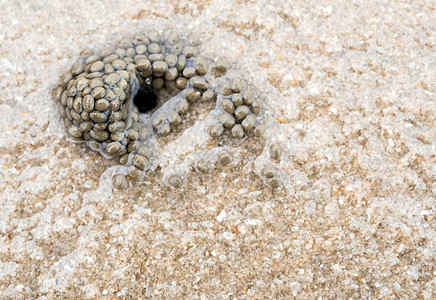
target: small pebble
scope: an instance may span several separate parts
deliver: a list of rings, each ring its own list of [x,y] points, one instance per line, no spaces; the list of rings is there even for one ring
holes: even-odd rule
[[[262,169],[262,175],[268,178],[270,178],[274,177],[274,176],[277,172],[276,168],[270,165],[266,166]]]
[[[89,121],[90,120],[89,115],[89,113],[84,111],[82,111],[81,116],[82,120],[87,121]]]
[[[157,89],[161,89],[164,85],[165,82],[164,79],[160,78],[155,78],[152,82],[152,87],[157,90]]]
[[[155,75],[156,76],[160,75],[161,77],[168,69],[168,64],[164,61],[156,61],[152,64],[152,68]]]
[[[232,93],[232,89],[231,89],[229,84],[228,83],[224,83],[220,85],[220,90],[223,96],[230,96]]]
[[[108,100],[104,99],[100,99],[96,101],[95,102],[95,109],[99,111],[103,112],[107,110],[108,110],[109,106],[110,105]]]
[[[152,120],[152,126],[155,128],[162,124],[165,119],[165,115],[161,112],[159,112],[154,114],[153,113]]]
[[[148,34],[148,36],[149,40],[153,43],[159,43],[161,40],[161,36],[159,32],[155,30],[151,30]]]
[[[160,53],[160,45],[156,43],[150,43],[152,44],[148,45],[147,50],[148,48],[148,53],[152,54],[159,53]]]
[[[149,162],[148,158],[140,154],[135,154],[133,158],[133,162],[136,167],[140,169],[145,171],[149,169],[151,166],[150,162]]]
[[[145,71],[149,69],[150,69],[151,65],[151,62],[147,59],[141,59],[139,60],[138,60],[136,64],[138,69],[141,71]]]
[[[176,84],[174,80],[173,81],[165,80],[165,86],[167,89],[167,90],[171,92],[172,91],[176,90]]]
[[[136,46],[136,52],[138,55],[142,55],[142,54],[146,53],[147,49],[147,46],[143,44],[140,44]]]
[[[67,107],[70,109],[74,108],[73,107],[74,102],[74,98],[72,97],[68,97],[67,100]]]
[[[119,74],[117,73],[111,73],[113,74],[109,74],[104,80],[105,83],[110,85],[114,85],[118,83],[119,82],[121,78]]]
[[[85,78],[82,78],[77,81],[77,89],[78,91],[82,91],[87,87],[88,87],[89,80]]]
[[[158,128],[158,134],[162,136],[166,136],[171,132],[171,128],[169,123],[166,123],[162,125]]]
[[[225,166],[230,164],[233,160],[233,155],[229,152],[225,152],[220,155],[219,155],[218,159],[221,165]]]
[[[169,184],[173,187],[175,188],[179,188],[182,187],[183,183],[183,179],[178,175],[176,174],[172,174],[168,179]]]
[[[115,121],[117,122],[110,123],[108,126],[109,131],[112,132],[118,132],[125,129],[125,122],[123,121]]]
[[[76,138],[80,138],[82,135],[83,134],[82,131],[80,131],[78,127],[74,125],[70,125],[68,128],[68,132],[70,136]]]
[[[87,47],[83,49],[79,52],[80,57],[82,58],[86,58],[93,54],[94,52],[94,50],[88,47]]]
[[[267,127],[266,128],[266,124],[264,122],[260,122],[262,123],[259,123],[255,126],[254,133],[255,136],[258,137],[262,136],[265,132]]]
[[[120,111],[112,111],[109,116],[109,121],[111,122],[120,121],[122,118],[122,112]]]
[[[152,157],[152,152],[150,148],[146,146],[140,146],[137,151],[137,153],[142,155],[148,158]]]
[[[72,75],[76,76],[80,74],[84,71],[84,68],[82,64],[78,64],[74,65],[71,69],[71,71],[70,69]]]
[[[172,31],[172,32],[169,33],[167,38],[166,40],[172,45],[178,42],[179,38],[179,37],[178,33]]]
[[[280,160],[281,155],[283,150],[280,144],[276,143],[272,143],[274,144],[271,144],[269,150],[271,157],[277,160]]]
[[[254,92],[250,89],[249,89],[243,92],[243,99],[245,104],[247,105],[251,105],[255,99],[255,97]]]
[[[182,77],[178,77],[176,80],[176,84],[177,88],[182,89],[183,89],[187,86],[188,80],[186,78]]]
[[[168,80],[175,80],[178,76],[178,70],[175,68],[171,68],[167,70],[165,74],[165,79]]]
[[[237,93],[238,94],[233,94],[231,99],[232,99],[233,104],[237,107],[243,105],[244,103],[242,95]]]
[[[175,67],[177,65],[178,59],[179,59],[177,55],[173,54],[170,54],[165,57],[165,61],[168,65],[170,67]]]
[[[178,58],[177,66],[176,66],[178,70],[178,71],[182,72],[186,66],[186,57],[184,55],[180,55]]]
[[[254,101],[250,106],[251,111],[255,114],[258,115],[260,114],[261,110],[261,106],[259,102],[258,101]]]
[[[247,131],[251,131],[255,126],[257,122],[257,118],[252,114],[248,114],[244,119],[241,124],[244,130]]]
[[[139,131],[139,137],[141,141],[144,141],[148,140],[148,139],[151,135],[151,133],[149,129],[147,128],[141,128]]]
[[[123,147],[122,147],[121,143],[117,142],[111,142],[105,146],[105,149],[107,153],[113,156],[117,156],[121,151]]]
[[[90,56],[85,60],[86,65],[87,64],[88,65],[93,63],[101,59],[101,57],[99,55],[95,54]]]
[[[233,127],[235,124],[235,120],[233,116],[229,114],[223,114],[219,116],[219,119],[221,123],[222,123],[224,127],[229,128]]]
[[[110,104],[110,109],[113,111],[111,112],[115,112],[120,109],[121,103],[118,99],[111,101]]]
[[[121,174],[116,174],[112,179],[112,183],[115,188],[119,190],[123,190],[123,189],[127,188],[128,182],[127,184],[127,180],[125,176]]]
[[[194,61],[194,66],[196,70],[198,75],[202,76],[206,74],[207,72],[207,64],[205,59],[203,58],[195,58]]]
[[[104,97],[105,93],[106,93],[106,89],[102,87],[97,87],[93,89],[91,93],[91,97],[92,95],[96,100],[101,98]]]
[[[126,137],[131,140],[133,141],[138,139],[139,137],[139,132],[131,128],[132,129],[127,130],[127,134]]]
[[[126,55],[128,58],[132,58],[137,54],[135,49],[133,48],[128,48],[126,51]],[[126,62],[131,62],[130,60],[128,61],[126,59]]]
[[[145,174],[145,172],[143,170],[139,169],[138,168],[134,166],[130,166],[129,168],[128,166],[128,174],[133,180],[138,181],[142,180],[144,178]]]
[[[267,181],[268,185],[272,188],[274,189],[278,188],[281,184],[281,182],[280,178],[276,177],[271,177],[273,178],[268,178]]]
[[[218,72],[225,73],[230,66],[230,62],[225,58],[220,58],[216,61],[215,68]]]
[[[101,72],[91,72],[93,73],[88,73],[85,77],[89,79],[100,78],[101,80],[100,76],[101,78],[102,74]]]
[[[234,138],[238,138],[239,139],[243,137],[244,135],[244,131],[241,125],[240,124],[236,124],[232,129],[232,135]]]
[[[113,141],[122,141],[125,137],[125,133],[121,131],[117,132],[115,132],[110,134],[110,139]]]
[[[133,141],[130,141],[130,142],[127,147],[127,151],[130,153],[136,151],[140,146],[141,145],[139,141],[137,140]]]
[[[128,81],[130,77],[128,72],[125,70],[117,70],[116,73],[118,73],[121,77],[121,79],[125,79],[123,80]]]
[[[222,108],[223,106],[224,111],[230,114],[233,114],[235,112],[235,108],[232,101],[228,99],[223,99],[222,104]]]
[[[122,79],[118,82],[116,86],[124,90],[127,90],[128,84],[127,80],[123,78],[124,79]]]
[[[101,87],[105,84],[104,83],[102,78],[94,78],[89,81],[88,82],[90,88],[93,89],[97,87]]]
[[[202,101],[207,102],[215,101],[217,98],[217,94],[213,90],[209,89],[205,91],[202,96]]]
[[[201,172],[205,174],[211,173],[213,169],[213,168],[212,164],[204,160],[201,160],[197,162],[197,169]]]
[[[105,66],[104,72],[106,73],[104,74],[110,74],[115,72],[115,70],[111,64],[107,63]]]
[[[124,38],[123,38],[118,42],[117,46],[120,48],[126,49],[132,47],[133,45],[130,39],[126,37]]]
[[[237,78],[233,79],[232,79],[230,84],[231,86],[232,92],[235,93],[240,93],[242,89],[243,84],[241,80]]]
[[[89,122],[84,122],[79,125],[79,130],[81,130],[83,132],[89,132],[93,127],[93,123]]]
[[[244,105],[240,106],[235,109],[235,116],[236,120],[240,121],[244,119],[250,112],[250,108],[248,106]]]
[[[103,70],[105,66],[105,63],[102,61],[97,61],[93,63],[92,64],[90,67],[90,72],[98,72]]]
[[[194,56],[198,53],[198,51],[197,47],[191,46],[188,46],[184,47],[184,48],[182,52],[186,57],[186,58],[190,58]]]
[[[165,57],[164,54],[158,53],[154,53],[156,54],[150,54],[148,57],[149,60],[153,63],[153,62],[162,61],[164,62]]]
[[[176,111],[172,110],[168,113],[168,121],[169,121],[171,125],[175,126],[179,126],[180,125],[182,120],[178,113]]]
[[[184,93],[185,97],[188,101],[192,103],[197,101],[201,98],[201,94],[200,91],[192,89],[186,89]]]
[[[81,113],[83,109],[82,105],[82,101],[83,101],[82,97],[76,97],[73,103],[73,107],[74,109],[77,113]]]
[[[198,33],[196,32],[191,33],[188,37],[188,41],[189,45],[194,46],[195,46],[199,45],[200,41],[200,37]]]
[[[131,154],[125,154],[121,156],[119,160],[119,163],[122,165],[126,165],[128,163],[129,155]]]
[[[208,89],[208,84],[205,79],[197,76],[193,77],[190,80],[191,85],[195,88],[204,91]]]
[[[96,151],[100,150],[100,147],[101,143],[99,143],[93,140],[89,140],[88,145],[92,150]]]
[[[179,115],[181,115],[185,114],[189,111],[190,107],[190,105],[186,99],[181,99],[176,105],[176,110]]]
[[[109,134],[105,131],[91,130],[89,135],[97,141],[102,142],[108,139],[109,138]]]
[[[113,53],[113,49],[112,49],[108,47],[105,47],[101,49],[98,54],[100,55],[100,57],[104,58]]]
[[[74,97],[77,93],[78,91],[76,87],[74,86],[73,86],[69,88],[68,91],[68,95],[72,97]]]
[[[107,56],[103,59],[103,61],[105,64],[109,64],[113,62],[114,60],[119,58],[119,56],[113,53],[114,54],[111,54]]]
[[[133,41],[132,41],[134,45],[140,45],[138,44],[148,45],[150,44],[150,40],[146,36],[142,35],[136,35],[133,37]]]
[[[92,120],[98,123],[101,123],[106,122],[107,118],[106,114],[103,113],[99,111],[93,110],[89,115]]]
[[[196,69],[191,67],[188,67],[184,69],[182,73],[184,77],[189,79],[190,78],[196,75],[197,75]]]
[[[110,89],[106,92],[105,98],[110,101],[114,100],[116,99],[116,95],[114,91]]]
[[[171,54],[179,55],[181,54],[183,49],[183,45],[179,43],[174,44],[171,48],[170,51]]]
[[[126,68],[127,64],[124,60],[120,59],[116,59],[111,63],[113,67],[117,70],[122,70]]]
[[[218,137],[223,133],[224,129],[223,125],[221,123],[217,123],[209,128],[209,132],[210,136],[214,137]]]
[[[107,127],[107,123],[97,123],[93,125],[94,129],[98,131],[104,131]]]

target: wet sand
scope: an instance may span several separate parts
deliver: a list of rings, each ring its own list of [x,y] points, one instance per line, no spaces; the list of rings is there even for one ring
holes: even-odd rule
[[[436,8],[430,1],[379,1],[370,5],[363,1],[298,1],[287,4],[282,1],[143,1],[120,1],[67,2],[57,1],[0,2],[0,184],[0,297],[6,299],[114,299],[290,299],[435,299],[436,218],[436,190],[435,16]],[[50,96],[59,76],[73,65],[82,49],[113,46],[119,38],[150,29],[196,32],[201,36],[201,53],[209,58],[226,57],[233,64],[228,75],[248,77],[263,97],[272,123],[264,139],[250,139],[242,143],[227,140],[239,157],[230,167],[216,165],[212,174],[202,174],[190,167],[183,188],[173,190],[164,184],[165,169],[159,170],[125,191],[111,191],[110,178],[115,163],[81,145],[66,141],[64,125]],[[189,140],[178,135],[163,152],[167,167],[185,163],[185,151],[193,151]],[[280,173],[282,184],[278,189],[269,188],[259,171],[266,165],[273,165]],[[283,152],[279,161],[270,157],[269,146],[274,143],[282,144]],[[217,141],[209,140],[211,149],[219,146]]]

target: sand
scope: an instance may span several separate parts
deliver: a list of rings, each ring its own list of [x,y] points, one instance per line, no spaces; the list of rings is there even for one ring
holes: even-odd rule
[[[436,7],[434,1],[297,1],[286,3],[280,0],[258,1],[4,1],[0,5],[0,297],[4,299],[318,299],[435,299],[436,295],[436,100],[436,53],[435,49]],[[84,47],[112,46],[121,38],[152,28],[199,32],[202,54],[212,58],[225,57],[233,64],[229,74],[248,77],[265,100],[271,122],[265,138],[227,145],[238,155],[230,167],[216,165],[212,174],[204,175],[191,168],[185,169],[184,187],[173,190],[165,185],[165,176],[174,168],[190,166],[184,153],[195,150],[195,134],[202,132],[193,122],[191,139],[181,136],[169,143],[161,155],[166,167],[124,191],[111,191],[110,180],[117,164],[84,146],[67,142],[64,126],[50,93],[60,75],[71,67]],[[258,173],[265,164],[279,168],[283,185],[273,191]],[[279,143],[284,149],[280,162],[270,159],[268,148],[272,143]]]

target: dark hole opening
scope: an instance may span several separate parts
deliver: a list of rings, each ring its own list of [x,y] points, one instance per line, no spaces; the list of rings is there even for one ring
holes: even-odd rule
[[[154,93],[150,90],[142,88],[140,88],[134,97],[133,102],[136,107],[137,107],[139,112],[142,113],[146,113],[154,109],[157,105],[157,97],[155,93]]]

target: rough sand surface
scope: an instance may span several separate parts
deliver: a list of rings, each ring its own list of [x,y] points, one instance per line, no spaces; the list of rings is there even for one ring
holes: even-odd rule
[[[288,1],[276,0],[254,1],[13,1],[1,0],[0,8],[0,299],[104,298],[167,299],[436,299],[436,100],[436,34],[436,6],[434,1]],[[162,184],[162,174],[158,173],[125,191],[111,193],[109,168],[115,164],[80,144],[72,144],[65,139],[64,128],[50,93],[60,75],[76,61],[82,48],[112,45],[119,39],[149,28],[197,31],[202,39],[202,55],[227,57],[234,65],[228,74],[244,74],[262,91],[275,124],[261,143],[266,148],[275,141],[285,148],[280,162],[271,160],[266,149],[257,161],[245,147],[234,147],[241,158],[231,167],[217,167],[211,175],[202,175],[192,168],[182,189],[172,189]],[[267,187],[258,172],[262,164],[272,164],[280,170],[284,185],[275,191]],[[167,159],[176,165],[182,158],[176,155]],[[172,147],[187,146],[176,141]]]

